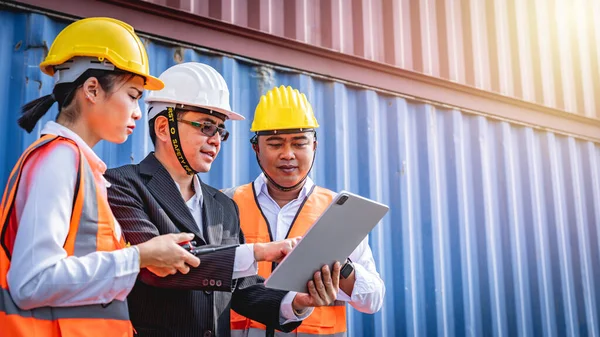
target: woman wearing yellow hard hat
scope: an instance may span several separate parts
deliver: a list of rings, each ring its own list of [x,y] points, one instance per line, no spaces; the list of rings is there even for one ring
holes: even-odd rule
[[[88,18],[72,23],[57,36],[40,68],[45,73],[55,77],[53,93],[26,104],[18,124],[30,133],[54,102],[58,103],[59,112],[56,122],[48,122],[41,131],[42,136],[23,153],[11,173],[0,207],[0,336],[133,336],[133,330],[129,320],[126,298],[133,286],[140,268],[148,268],[160,276],[189,271],[189,266],[198,267],[199,259],[185,251],[178,243],[191,240],[193,235],[181,233],[156,237],[139,245],[129,247],[122,238],[121,230],[110,209],[106,196],[109,185],[103,177],[106,166],[91,148],[101,140],[122,144],[135,127],[135,121],[141,117],[138,101],[144,89],[157,90],[164,86],[162,82],[149,74],[148,58],[144,46],[132,27],[118,20],[107,18]]]

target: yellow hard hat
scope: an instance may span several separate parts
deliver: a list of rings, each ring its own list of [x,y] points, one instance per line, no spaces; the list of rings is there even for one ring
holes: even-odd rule
[[[255,111],[254,118],[251,128],[251,132],[297,129],[314,129],[319,127],[318,123],[314,115],[313,110],[305,95],[294,89],[289,86],[286,87],[282,86],[273,88],[261,97]]]
[[[141,40],[135,33],[133,27],[119,20],[100,17],[82,19],[70,24],[59,33],[50,47],[47,57],[40,65],[41,71],[53,77],[56,67],[75,57],[97,57],[99,61],[107,60],[118,69],[142,76],[146,79],[145,89],[152,90],[161,90],[165,84],[157,78],[150,75],[147,53]]]

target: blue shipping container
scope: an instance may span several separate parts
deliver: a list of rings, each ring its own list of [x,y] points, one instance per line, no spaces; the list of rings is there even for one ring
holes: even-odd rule
[[[275,85],[290,85],[307,94],[320,121],[319,138],[320,144],[312,176],[317,183],[333,190],[345,189],[390,205],[390,211],[369,237],[378,268],[388,288],[383,309],[374,316],[349,310],[350,336],[599,336],[600,272],[600,146],[592,142],[488,117],[436,106],[305,73],[157,39],[145,38],[153,74],[157,75],[180,61],[197,61],[210,64],[223,74],[230,87],[232,108],[248,118],[242,122],[226,122],[232,134],[209,173],[201,176],[206,182],[220,188],[249,182],[260,173],[249,144],[251,119],[259,96]],[[53,80],[40,72],[38,66],[54,38],[67,22],[41,14],[0,8],[0,122],[0,184],[5,185],[10,170],[23,150],[39,136],[40,126],[31,134],[26,134],[16,124],[20,108],[24,103],[51,92]],[[144,116],[132,137],[122,145],[101,143],[95,149],[109,167],[138,162],[152,149]],[[56,118],[55,106],[43,121]]]

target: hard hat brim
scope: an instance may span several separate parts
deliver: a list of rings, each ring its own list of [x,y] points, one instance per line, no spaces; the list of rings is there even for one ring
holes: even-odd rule
[[[219,108],[207,106],[200,106],[204,108],[210,109],[223,114],[227,116],[229,120],[245,120],[245,117],[240,114],[236,113],[235,112]]]
[[[147,90],[161,90],[163,89],[165,85],[163,81],[156,77],[149,75],[143,76],[145,75],[135,74],[137,75],[145,77],[146,81],[144,88]]]
[[[261,133],[267,134],[268,133],[278,133],[283,134],[296,133],[300,133],[316,131],[319,127],[319,125],[317,124],[313,126],[304,127],[276,128],[270,129],[272,128],[251,128],[250,131],[258,134]]]

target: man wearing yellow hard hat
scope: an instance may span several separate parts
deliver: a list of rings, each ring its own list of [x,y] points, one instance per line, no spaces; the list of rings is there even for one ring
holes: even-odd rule
[[[91,149],[101,140],[122,144],[132,132],[141,115],[138,101],[144,89],[155,90],[163,88],[163,82],[150,75],[146,50],[131,26],[112,18],[89,18],[74,22],[61,31],[52,44],[44,61],[40,65],[41,71],[55,79],[52,93],[26,104],[18,124],[28,132],[32,132],[38,121],[54,103],[59,103],[57,121],[48,121],[40,131],[41,137],[24,152],[11,173],[0,207],[0,335],[13,337],[38,336],[50,337],[103,336],[134,336],[126,300],[142,268],[154,268],[173,273],[188,273],[190,266],[197,267],[201,261],[178,245],[194,236],[183,233],[159,236],[138,245],[128,246],[123,239],[122,230],[110,209],[106,195],[107,183],[103,176],[107,166]]]
[[[250,140],[262,173],[254,182],[223,191],[236,202],[239,207],[241,226],[248,242],[265,242],[303,235],[329,205],[335,195],[332,191],[315,185],[308,175],[314,162],[317,145],[317,129],[319,125],[314,115],[312,108],[305,95],[290,87],[281,86],[274,88],[261,97],[256,109],[251,129],[256,134]],[[346,336],[346,313],[345,302],[349,302],[355,309],[365,313],[374,313],[382,308],[385,286],[376,269],[367,237],[342,265],[337,299],[333,305],[315,308],[313,312],[294,333],[310,336]],[[232,336],[264,336],[273,334],[273,328],[264,326],[232,312]],[[259,274],[266,278],[272,271],[272,264],[264,263],[259,266]],[[274,335],[290,336],[278,332]]]

